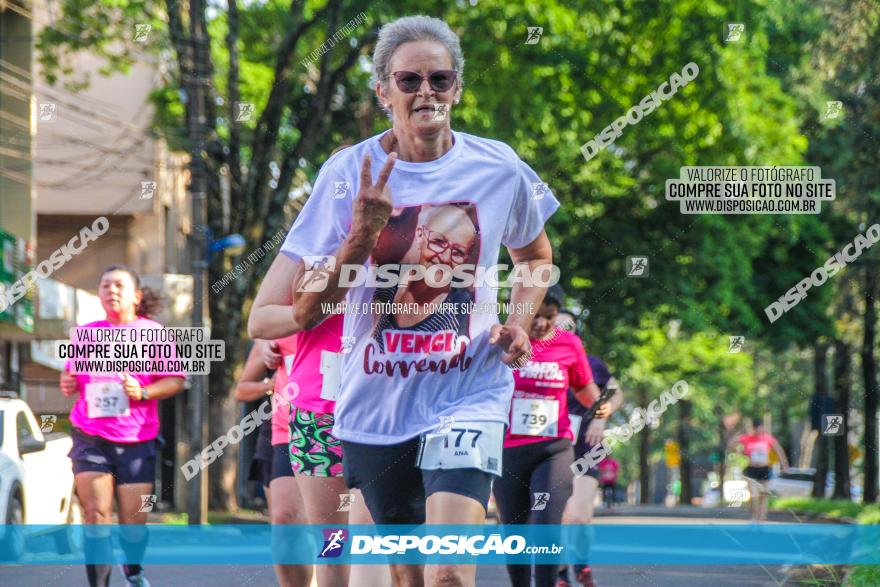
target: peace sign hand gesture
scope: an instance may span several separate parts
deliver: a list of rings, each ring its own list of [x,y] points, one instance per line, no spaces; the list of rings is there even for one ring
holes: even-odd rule
[[[373,185],[371,170],[371,158],[369,154],[364,155],[361,173],[360,189],[354,201],[352,228],[352,232],[370,239],[375,239],[386,225],[392,211],[391,191],[386,184],[397,159],[397,153],[391,152],[380,173],[377,182]]]

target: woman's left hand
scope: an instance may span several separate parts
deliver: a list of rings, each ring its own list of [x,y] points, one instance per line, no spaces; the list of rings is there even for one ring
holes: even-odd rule
[[[496,344],[502,348],[506,353],[502,356],[502,360],[506,365],[517,364],[523,359],[528,359],[531,352],[529,337],[522,327],[517,325],[504,325],[496,324],[491,327],[489,341],[490,344]]]
[[[141,390],[142,386],[140,382],[131,375],[127,373],[122,373],[120,376],[122,380],[123,389],[129,397],[136,400],[140,400],[142,396]]]

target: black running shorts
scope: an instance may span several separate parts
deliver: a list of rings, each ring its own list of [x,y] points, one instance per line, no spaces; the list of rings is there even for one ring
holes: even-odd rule
[[[343,474],[348,487],[360,489],[375,524],[419,525],[426,522],[426,498],[436,492],[448,492],[472,498],[479,502],[486,510],[494,476],[476,468],[423,470],[416,465],[421,439],[417,437],[402,443],[391,445],[368,445],[343,440]]]

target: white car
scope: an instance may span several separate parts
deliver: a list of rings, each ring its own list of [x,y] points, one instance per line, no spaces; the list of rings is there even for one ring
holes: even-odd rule
[[[0,523],[10,525],[40,525],[40,531],[49,526],[57,527],[52,529],[59,552],[66,553],[77,547],[78,537],[69,524],[81,524],[81,512],[75,497],[74,475],[68,454],[72,446],[72,439],[67,434],[53,433],[44,436],[30,408],[24,401],[5,394],[0,396]],[[24,532],[6,533],[0,525],[0,557],[14,560],[20,557],[24,548]]]
[[[781,497],[811,497],[816,472],[814,468],[789,468],[771,479],[768,485],[771,494]],[[826,478],[825,496],[829,499],[832,495],[834,487],[834,473],[829,471]],[[851,483],[851,496],[853,501],[860,501],[862,493],[862,487],[855,483]]]
[[[811,468],[791,468],[773,477],[768,484],[768,488],[772,495],[783,497],[811,496],[814,482],[815,469]]]

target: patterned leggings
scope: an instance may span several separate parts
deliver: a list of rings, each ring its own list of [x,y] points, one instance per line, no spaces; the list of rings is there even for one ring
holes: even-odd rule
[[[290,420],[290,432],[289,455],[295,474],[320,477],[335,477],[342,476],[342,447],[341,442],[331,434],[334,421],[333,414],[328,413],[324,414],[301,409],[293,405]]]

